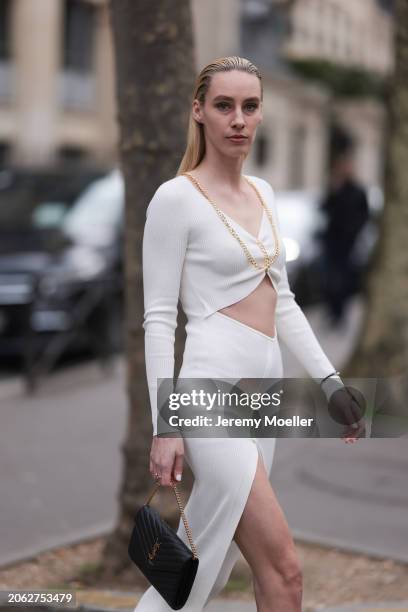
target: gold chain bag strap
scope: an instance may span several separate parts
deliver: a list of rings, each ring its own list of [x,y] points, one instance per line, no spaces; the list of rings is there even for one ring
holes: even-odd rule
[[[173,610],[180,610],[185,604],[191,591],[197,571],[199,562],[196,548],[193,542],[190,528],[186,519],[176,484],[173,480],[171,484],[174,491],[191,549],[190,550],[168,523],[161,518],[157,510],[150,505],[151,500],[161,485],[158,481],[143,507],[139,509],[134,518],[135,523],[133,528],[128,547],[128,554],[131,559]]]

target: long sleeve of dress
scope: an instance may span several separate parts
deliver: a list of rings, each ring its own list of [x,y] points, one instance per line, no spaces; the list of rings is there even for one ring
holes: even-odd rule
[[[317,339],[306,317],[301,308],[296,301],[294,293],[291,290],[288,281],[286,264],[282,271],[282,277],[278,285],[278,299],[275,314],[278,337],[298,359],[310,376],[317,379],[322,379],[335,370],[333,365],[328,358]]]
[[[174,187],[170,190],[164,182],[156,191],[147,208],[143,238],[142,257],[144,301],[145,359],[150,400],[153,431],[153,436],[158,433],[157,378],[173,378],[175,361],[174,354],[175,332],[177,324],[177,309],[182,269],[188,240],[188,225],[186,216],[182,209],[182,201]]]
[[[297,302],[288,282],[286,263],[282,270],[282,275],[278,285],[278,296],[275,314],[275,320],[278,337],[298,359],[309,375],[318,382],[333,372],[335,368],[323,350],[314,333],[305,315]],[[279,213],[275,202],[275,215],[280,233]],[[272,191],[273,201],[275,201],[272,187],[268,184]]]

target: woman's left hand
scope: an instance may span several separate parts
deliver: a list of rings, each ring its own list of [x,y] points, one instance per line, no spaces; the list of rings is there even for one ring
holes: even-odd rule
[[[364,400],[356,391],[344,385],[339,376],[329,378],[323,382],[322,387],[327,399],[329,406],[329,411],[338,423],[342,423],[345,428],[341,436],[342,440],[347,443],[356,441],[360,437],[364,437],[365,431],[364,409],[362,404]]]
[[[364,437],[365,431],[365,420],[363,415],[363,411],[358,401],[359,398],[347,387],[344,388],[347,393],[345,397],[343,393],[343,398],[347,397],[345,404],[346,404],[344,413],[347,417],[348,423],[345,428],[341,437],[342,440],[347,443],[357,441],[360,437]]]

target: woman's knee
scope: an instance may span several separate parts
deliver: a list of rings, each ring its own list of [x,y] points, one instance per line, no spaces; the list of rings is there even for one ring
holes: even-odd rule
[[[273,597],[280,602],[290,606],[290,609],[301,609],[303,593],[303,578],[301,570],[298,564],[292,560],[288,560],[278,565],[272,564],[257,575],[253,575],[253,581],[254,591],[257,603],[266,602],[270,602]]]
[[[302,570],[296,555],[291,554],[286,557],[277,569],[282,578],[286,584],[292,585],[296,588],[297,587],[302,587],[303,581],[303,575]]]
[[[268,584],[273,579],[279,578],[287,587],[296,590],[302,589],[303,585],[303,574],[295,549],[291,547],[276,558],[276,550],[273,557],[270,558],[269,562],[265,564],[265,569],[259,577],[258,575],[258,581]]]

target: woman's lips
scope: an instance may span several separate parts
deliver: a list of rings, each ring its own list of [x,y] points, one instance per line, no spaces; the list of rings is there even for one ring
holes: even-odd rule
[[[231,137],[229,137],[229,139],[235,142],[245,142],[247,139],[247,137],[235,136]]]

